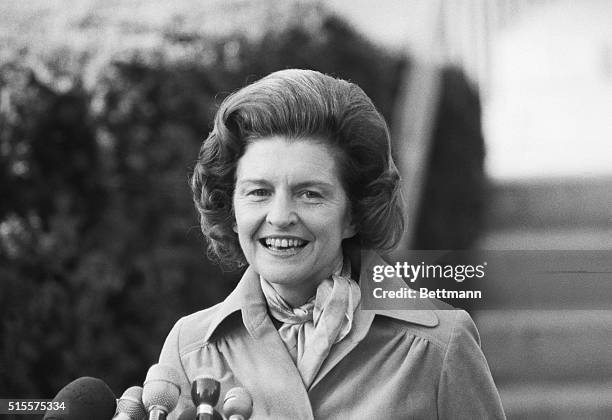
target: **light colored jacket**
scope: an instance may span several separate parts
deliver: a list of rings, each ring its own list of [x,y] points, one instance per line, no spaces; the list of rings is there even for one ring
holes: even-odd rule
[[[477,330],[469,315],[463,310],[443,310],[438,302],[430,301],[426,309],[422,303],[407,303],[406,310],[356,310],[353,327],[348,336],[334,346],[309,389],[304,387],[299,373],[269,316],[257,273],[249,268],[233,292],[222,303],[180,319],[167,337],[160,356],[160,363],[172,364],[182,375],[181,395],[177,409],[170,414],[169,419],[176,419],[183,410],[193,405],[190,398],[190,383],[198,374],[209,374],[221,380],[220,408],[226,391],[235,386],[243,386],[251,394],[254,402],[252,419],[505,419],[501,402],[482,351]],[[360,278],[364,278],[371,264],[384,263],[375,253],[363,254],[369,263],[361,267]]]

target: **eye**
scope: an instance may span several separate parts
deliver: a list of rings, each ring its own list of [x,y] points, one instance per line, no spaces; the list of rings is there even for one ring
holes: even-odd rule
[[[301,193],[301,194],[304,198],[309,199],[318,199],[322,198],[322,194],[319,193],[319,192],[311,190],[306,190]]]
[[[261,197],[265,197],[270,195],[270,191],[262,188],[258,188],[260,189],[255,189],[248,192],[249,197],[250,196]]]

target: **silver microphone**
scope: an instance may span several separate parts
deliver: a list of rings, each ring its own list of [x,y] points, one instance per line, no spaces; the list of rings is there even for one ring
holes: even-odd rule
[[[125,391],[117,402],[117,409],[113,420],[141,420],[145,419],[147,413],[142,402],[142,395],[143,391],[142,387],[136,386],[132,386]]]
[[[144,384],[142,396],[142,401],[148,414],[148,420],[165,420],[167,416],[177,405],[180,394],[180,375],[174,368],[168,365],[160,364],[155,364],[148,370]]]
[[[248,420],[252,414],[253,404],[251,396],[246,389],[239,387],[235,387],[229,390],[228,390],[225,396],[223,406],[223,414],[230,420]]]

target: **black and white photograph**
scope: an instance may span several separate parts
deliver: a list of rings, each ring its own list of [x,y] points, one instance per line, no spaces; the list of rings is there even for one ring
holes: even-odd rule
[[[0,0],[0,419],[85,420],[411,419],[470,420],[603,420],[612,418],[612,1],[599,0]]]

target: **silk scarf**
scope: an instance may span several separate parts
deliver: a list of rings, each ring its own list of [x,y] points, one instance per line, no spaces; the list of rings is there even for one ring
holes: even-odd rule
[[[303,305],[297,308],[292,308],[276,291],[273,286],[260,276],[260,283],[271,314],[274,318],[283,323],[278,331],[298,370],[307,389],[309,388],[324,361],[328,356],[333,345],[347,336],[352,326],[354,312],[360,300],[361,296],[359,285],[350,278],[350,263],[346,260],[342,268],[320,283],[314,296]]]

